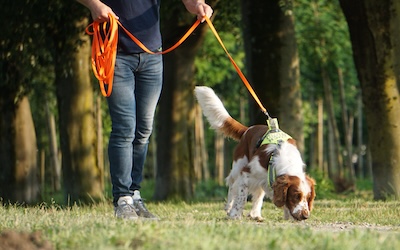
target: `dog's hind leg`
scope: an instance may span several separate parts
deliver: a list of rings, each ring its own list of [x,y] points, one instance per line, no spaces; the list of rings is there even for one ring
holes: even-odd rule
[[[249,174],[246,172],[242,172],[234,184],[234,188],[236,188],[237,192],[237,194],[235,191],[235,196],[232,207],[228,214],[228,216],[232,219],[240,219],[242,216],[244,207],[247,200],[248,192],[248,184]]]
[[[251,218],[260,222],[264,220],[261,214],[261,210],[265,193],[263,189],[262,188],[258,188],[253,192],[252,193],[252,208],[249,215]]]

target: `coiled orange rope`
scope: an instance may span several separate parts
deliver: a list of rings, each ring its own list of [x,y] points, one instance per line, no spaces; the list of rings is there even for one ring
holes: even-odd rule
[[[86,28],[86,33],[93,36],[92,45],[91,62],[93,70],[95,76],[99,81],[100,88],[103,95],[107,97],[111,95],[114,72],[118,39],[118,25],[116,19],[110,15],[109,22],[109,28],[106,21],[105,23],[94,22]],[[106,90],[105,86],[108,85],[107,90]],[[92,31],[89,29],[92,28]]]

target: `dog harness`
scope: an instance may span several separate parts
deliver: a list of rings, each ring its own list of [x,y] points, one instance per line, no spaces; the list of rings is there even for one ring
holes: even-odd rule
[[[261,145],[269,144],[273,144],[278,145],[278,147],[284,142],[292,138],[291,136],[279,129],[279,127],[278,122],[276,118],[272,118],[267,120],[268,127],[269,127],[267,131],[262,137],[257,144],[257,148],[263,146]],[[272,152],[269,162],[268,167],[268,173],[267,177],[270,188],[274,182],[276,178],[276,171],[273,164],[274,156],[275,152]]]

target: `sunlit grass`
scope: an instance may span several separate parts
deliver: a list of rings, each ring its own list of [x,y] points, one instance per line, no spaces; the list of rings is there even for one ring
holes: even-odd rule
[[[0,207],[0,231],[11,229],[19,231],[29,232],[40,231],[46,240],[50,241],[56,249],[255,249],[259,248],[264,249],[400,249],[400,205],[399,201],[378,202],[359,199],[345,200],[317,200],[311,218],[304,222],[286,221],[282,219],[282,211],[266,200],[262,213],[266,220],[262,223],[258,223],[245,218],[241,220],[227,220],[223,208],[223,202],[202,202],[189,204],[184,202],[172,203],[148,203],[148,208],[160,217],[161,221],[127,221],[119,220],[114,217],[111,203],[107,202],[92,206],[73,206],[69,208],[62,208],[54,204],[48,205],[44,204],[32,207],[9,205]],[[246,213],[250,208],[250,204],[246,204]]]

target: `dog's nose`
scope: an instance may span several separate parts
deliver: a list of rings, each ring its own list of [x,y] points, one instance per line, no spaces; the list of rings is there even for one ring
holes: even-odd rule
[[[301,214],[302,220],[308,219],[308,218],[310,214],[308,210],[303,210]]]

